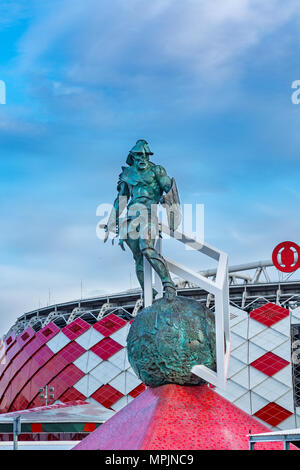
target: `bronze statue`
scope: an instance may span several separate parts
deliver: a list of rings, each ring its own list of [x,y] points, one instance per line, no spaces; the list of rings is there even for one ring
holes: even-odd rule
[[[160,202],[167,210],[170,230],[174,231],[180,223],[180,205],[175,180],[168,176],[164,168],[151,162],[148,156],[153,155],[147,142],[141,138],[130,151],[126,161],[128,166],[122,168],[117,187],[118,195],[114,202],[113,209],[105,228],[106,232],[104,242],[106,242],[110,232],[118,234],[120,247],[124,250],[124,241],[132,251],[136,266],[136,275],[141,286],[144,291],[144,274],[143,255],[147,259],[160,278],[163,286],[164,297],[171,299],[175,296],[176,292],[174,283],[171,278],[168,268],[164,259],[155,248],[156,238],[160,236],[157,212],[157,207]],[[127,215],[122,219],[120,217],[127,206]]]

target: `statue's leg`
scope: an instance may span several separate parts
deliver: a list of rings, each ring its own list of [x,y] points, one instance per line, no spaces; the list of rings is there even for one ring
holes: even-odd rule
[[[164,258],[156,251],[154,247],[155,243],[155,239],[148,237],[150,238],[140,238],[139,243],[140,249],[142,253],[146,258],[159,276],[162,282],[164,289],[164,296],[171,298],[176,294],[176,290],[174,282],[172,280]]]
[[[144,291],[144,274],[143,255],[139,246],[139,240],[137,239],[138,240],[132,239],[129,235],[125,241],[128,246],[132,252],[134,258],[136,270],[136,275],[140,285],[143,291]]]
[[[132,252],[135,261],[136,273],[137,278],[141,287],[144,293],[144,259],[143,254],[140,248],[138,239],[136,240],[132,239],[129,235],[125,241],[126,243],[129,247]],[[158,292],[153,288],[152,290],[153,296],[153,298],[155,298]]]

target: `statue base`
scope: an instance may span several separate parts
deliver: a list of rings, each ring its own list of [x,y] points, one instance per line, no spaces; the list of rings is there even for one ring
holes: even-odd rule
[[[205,382],[190,371],[194,365],[202,364],[216,371],[215,329],[214,314],[207,308],[196,301],[182,296],[176,296],[172,299],[162,298],[154,301],[152,305],[140,311],[131,326],[127,340],[128,359],[137,376],[147,385],[154,387],[170,383],[182,385],[198,385]]]
[[[193,386],[167,385],[155,388],[149,388],[73,448],[76,450],[248,450],[248,434],[250,429],[252,434],[271,431],[268,427],[262,424],[255,418],[249,415],[218,394],[207,385]],[[282,450],[282,442],[274,443],[262,442],[256,444],[255,449],[276,450]],[[291,449],[295,447],[291,444]]]

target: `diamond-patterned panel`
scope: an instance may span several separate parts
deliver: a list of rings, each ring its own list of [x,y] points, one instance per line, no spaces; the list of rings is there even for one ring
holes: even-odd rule
[[[228,378],[230,378],[244,368],[246,365],[242,362],[238,360],[233,357],[230,358],[228,373]]]
[[[290,416],[292,415],[292,413],[279,405],[273,402],[271,402],[259,410],[255,413],[253,414],[257,417],[272,426],[276,426],[280,423],[285,420]]]
[[[266,330],[267,327],[261,323],[251,318],[249,318],[248,331],[248,339],[250,339],[255,336],[259,333],[265,330]]]
[[[71,387],[60,397],[60,401],[64,402],[64,403],[72,401],[85,400],[85,395],[84,395],[77,390],[75,388]]]
[[[134,399],[129,395],[125,396],[124,396],[111,406],[111,407],[114,411],[118,411],[120,410],[132,401]]]
[[[50,348],[52,352],[56,353],[58,352],[68,344],[71,340],[65,335],[61,331],[46,343],[49,348]]]
[[[129,364],[127,353],[127,349],[125,348],[123,348],[115,354],[109,358],[109,362],[115,365],[121,369],[122,370],[127,370],[130,366],[130,362]]]
[[[109,337],[107,337],[92,347],[91,350],[92,351],[104,360],[108,359],[122,349],[122,346],[118,343]]]
[[[17,336],[17,343],[18,343],[20,348],[21,348],[30,341],[31,341],[35,334],[34,330],[29,326],[21,334]]]
[[[108,383],[109,382],[115,377],[119,374],[121,373],[121,369],[118,368],[118,367],[111,363],[107,361],[103,361],[95,368],[91,371],[91,374],[100,381],[104,384]]]
[[[291,360],[291,340],[289,337],[289,339],[280,345],[272,351],[275,354],[285,359],[286,361],[290,362]]]
[[[75,385],[74,383],[74,388],[84,395],[85,397],[89,397],[104,383],[99,380],[90,374],[87,374],[81,378]]]
[[[267,379],[267,376],[263,373],[256,369],[251,367],[249,367],[249,376],[250,384],[249,382],[250,388],[251,389],[252,389],[257,386],[260,382],[261,383]]]
[[[128,361],[126,347],[126,340],[130,325],[127,321],[111,314],[101,320],[93,326],[78,318],[61,330],[55,324],[50,323],[36,333],[32,330],[23,332],[23,336],[8,338],[11,358],[17,355],[21,362],[15,359],[15,381],[11,374],[7,374],[8,382],[6,386],[8,390],[3,408],[8,411],[9,407],[17,409],[21,406],[26,408],[37,400],[39,387],[48,383],[55,386],[55,398],[64,401],[71,401],[92,396],[98,389],[102,391],[95,395],[100,399],[106,400],[106,406],[110,407],[110,402],[115,400],[119,402],[114,409],[120,408],[125,401],[120,401],[123,395],[112,386],[102,387],[107,385],[125,370],[126,384],[125,392],[140,393],[145,388],[138,378],[127,369],[131,369]],[[26,357],[20,355],[20,341],[24,351],[28,349]],[[49,353],[45,359],[39,361],[45,348]],[[35,357],[38,362],[35,367]]]
[[[249,320],[245,319],[232,327],[231,330],[234,333],[245,339],[247,338],[247,329],[248,321]]]
[[[270,351],[277,347],[281,344],[286,341],[286,336],[270,328],[268,328],[252,338],[251,341],[252,342],[262,348],[266,349]]]
[[[87,351],[77,359],[74,363],[77,367],[85,373],[89,372],[102,362],[102,359],[97,355],[91,351]]]
[[[62,386],[65,387],[65,391],[67,386],[68,389],[72,386],[84,376],[84,373],[73,364],[71,364],[65,368],[62,372],[49,383],[49,386],[53,386],[55,381],[59,380],[60,381]],[[55,398],[59,397],[57,388],[55,385]]]
[[[130,372],[126,371],[127,372],[123,372],[116,377],[114,378],[110,381],[110,385],[112,386],[124,395],[126,395],[142,383],[140,379],[135,375],[131,374]]]
[[[245,343],[241,345],[233,351],[231,353],[231,357],[233,357],[238,360],[246,364],[247,364],[248,360],[248,342],[245,342]]]
[[[14,343],[16,340],[16,333],[13,331],[12,331],[9,337],[5,339],[6,348],[6,352],[9,348],[11,348]]]
[[[68,363],[74,362],[78,357],[82,355],[85,351],[79,344],[75,342],[72,342],[68,344],[64,348],[60,350],[56,357],[62,359]]]
[[[283,383],[291,388],[292,388],[293,381],[292,380],[292,368],[290,364],[284,368],[275,374],[274,374],[273,378]]]
[[[84,333],[86,331],[90,329],[90,325],[86,322],[80,318],[77,318],[69,324],[65,326],[62,330],[62,331],[69,339],[74,340]]]
[[[234,306],[230,305],[230,324],[232,328],[234,326],[243,320],[247,319],[248,317],[248,315],[246,311],[242,310],[241,309]]]
[[[272,324],[272,328],[284,335],[288,337],[286,338],[290,338],[290,317],[288,316],[273,325]]]
[[[225,398],[231,401],[235,401],[243,395],[248,391],[247,389],[237,384],[230,380],[227,383],[226,388],[225,390],[221,389],[215,388],[216,391]]]
[[[54,400],[61,400],[61,396],[77,381],[84,376],[84,373],[77,368],[73,363],[68,366],[53,379],[47,385],[54,388],[54,399],[50,399],[50,404],[54,403]],[[39,393],[31,403],[30,406],[31,407],[41,406],[43,404],[43,400],[39,397]]]
[[[259,410],[268,404],[268,401],[262,397],[253,392],[251,392],[251,412],[252,416],[254,414]]]
[[[41,339],[43,343],[49,341],[60,332],[60,328],[56,325],[53,323],[51,322],[49,323],[36,333],[37,338]]]
[[[146,390],[146,388],[145,384],[141,383],[141,384],[137,386],[137,387],[132,390],[131,391],[129,394],[131,397],[135,398],[141,394],[142,392]]]
[[[95,324],[92,326],[105,337],[112,335],[115,332],[127,324],[126,320],[120,318],[113,314],[109,314],[109,315],[103,318]]]
[[[277,398],[276,403],[283,407],[289,411],[294,412],[294,405],[293,398],[293,394],[292,390],[289,390],[286,394],[282,396],[278,399]]]
[[[289,310],[277,305],[272,303],[268,303],[259,308],[252,311],[250,317],[263,324],[269,327],[286,317],[289,316]]]
[[[112,334],[110,336],[113,340],[125,347],[127,343],[127,338],[129,331],[129,326],[127,323],[125,326]]]
[[[234,404],[246,412],[246,413],[251,414],[251,400],[250,393],[251,392],[247,393],[240,398],[234,402]]]
[[[249,341],[248,343],[249,347],[249,363],[251,363],[260,357],[264,355],[267,351],[268,350],[264,349]]]
[[[271,377],[289,364],[289,362],[271,352],[267,352],[267,353],[257,359],[251,363],[251,366],[257,369],[267,375]]]
[[[294,415],[292,414],[291,416],[277,425],[278,428],[283,430],[292,429],[296,428],[297,426],[296,419],[296,415]]]
[[[93,328],[92,327],[84,333],[75,340],[75,341],[87,350],[91,348],[96,344],[101,341],[104,337],[103,335]]]
[[[249,372],[248,367],[244,367],[241,371],[231,377],[231,380],[247,389],[249,389]]]
[[[94,399],[102,405],[107,408],[110,408],[124,395],[114,388],[111,385],[107,384],[101,387],[92,394],[92,398]]]
[[[233,351],[237,348],[244,344],[246,344],[246,339],[232,332],[231,333],[231,351]]]
[[[253,389],[253,391],[264,398],[270,402],[274,402],[276,401],[282,396],[289,391],[289,388],[280,382],[276,381],[272,377],[268,377],[267,379],[258,385]]]

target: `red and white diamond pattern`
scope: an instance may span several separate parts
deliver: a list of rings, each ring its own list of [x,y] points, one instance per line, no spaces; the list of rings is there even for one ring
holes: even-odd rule
[[[129,323],[113,314],[109,314],[94,325],[83,331],[81,335],[77,335],[75,341],[86,350],[84,353],[74,361],[74,365],[85,374],[78,382],[73,385],[74,389],[81,393],[84,397],[90,401],[95,401],[103,406],[117,411],[130,402],[145,389],[141,381],[133,372],[128,361],[126,347],[126,341],[130,325]],[[136,389],[142,385],[139,391]],[[128,394],[133,392],[133,396]]]
[[[135,374],[128,361],[126,349],[126,338],[131,324],[113,314],[109,314],[92,326],[81,319],[76,319],[61,330],[51,322],[36,333],[29,327],[19,336],[11,335],[5,342],[6,363],[0,365],[0,411],[4,412],[39,406],[39,388],[52,383],[56,391],[56,399],[65,402],[78,399],[87,400],[117,411],[143,392],[145,387]],[[290,332],[290,322],[300,323],[300,308],[290,311],[271,303],[252,311],[250,315],[243,310],[233,307],[231,313],[231,332],[232,348],[228,384],[225,392],[216,389],[220,393],[248,413],[276,428],[283,429],[300,426],[300,409],[294,410],[292,387]]]
[[[215,390],[244,410],[276,429],[285,429],[300,426],[300,410],[298,417],[294,409],[292,383],[290,329],[290,324],[294,317],[296,322],[300,322],[300,309],[292,312],[291,317],[289,310],[275,304],[269,303],[252,311],[249,315],[242,310],[231,306],[231,333],[232,347],[226,391]]]
[[[5,341],[5,348],[6,364],[0,364],[0,412],[5,412],[29,408],[42,405],[39,395],[40,388],[46,385],[54,386],[55,392],[55,400],[66,402],[79,399],[93,401],[104,407],[118,411],[137,396],[144,391],[145,387],[135,374],[128,361],[126,347],[126,340],[131,323],[113,314],[109,314],[92,326],[79,317],[61,329],[51,322],[36,333],[30,326],[21,334],[17,336],[13,334]]]

